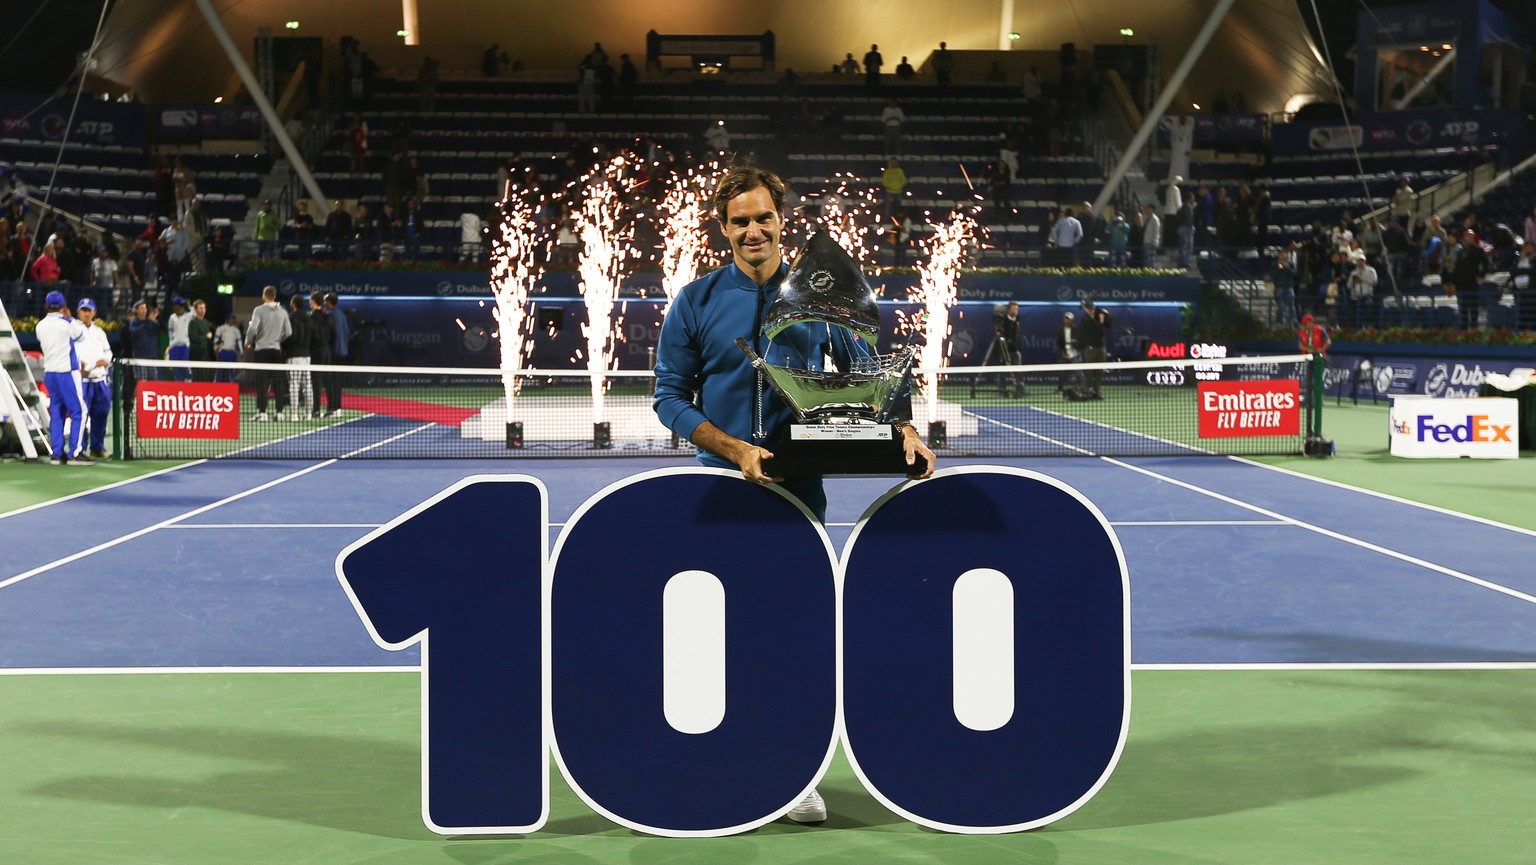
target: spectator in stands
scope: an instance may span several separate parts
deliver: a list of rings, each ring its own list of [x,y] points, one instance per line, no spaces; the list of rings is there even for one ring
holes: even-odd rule
[[[882,173],[882,188],[884,193],[883,214],[891,217],[906,189],[908,182],[907,174],[899,161],[892,157]]]
[[[294,213],[287,225],[288,229],[301,241],[313,241],[317,235],[317,228],[313,216],[309,210],[309,200],[301,198],[296,201]]]
[[[153,252],[143,235],[135,238],[132,247],[124,260],[124,267],[127,277],[130,296],[136,298],[141,297],[149,280],[153,264]]]
[[[1531,214],[1526,217],[1523,224],[1523,242],[1527,245],[1536,245],[1536,208],[1533,208]]]
[[[373,257],[378,238],[377,226],[367,206],[360,202],[357,207],[357,213],[354,220],[355,242],[352,247],[352,257],[361,260],[366,260]]]
[[[907,56],[903,55],[900,62],[896,68],[895,73],[899,80],[903,82],[909,82],[915,78],[916,73]]]
[[[1071,207],[1065,207],[1052,226],[1049,241],[1050,245],[1055,251],[1052,257],[1054,266],[1068,267],[1077,265],[1077,246],[1082,242],[1084,235],[1082,224],[1076,217]]]
[[[841,74],[848,75],[855,75],[859,73],[860,69],[859,63],[850,51],[845,55],[845,59],[840,64],[840,68]]]
[[[1128,262],[1138,262],[1145,256],[1142,250],[1145,233],[1146,219],[1144,211],[1138,210],[1132,213],[1129,218],[1130,228],[1126,252]]]
[[[1348,317],[1351,327],[1357,328],[1374,321],[1374,298],[1379,278],[1376,268],[1372,266],[1365,255],[1357,254],[1353,259],[1354,267],[1348,277]]]
[[[425,236],[426,228],[424,220],[419,210],[419,205],[415,197],[406,200],[406,207],[401,219],[401,227],[406,259],[416,260],[420,254],[421,243]]]
[[[153,186],[155,194],[156,204],[154,216],[161,217],[168,217],[176,213],[176,185],[172,175],[172,171],[167,158],[163,156],[156,160],[153,170]]]
[[[144,360],[160,360],[159,335],[159,307],[151,307],[145,300],[138,300],[133,307],[133,315],[128,324],[128,356]],[[160,370],[150,367],[136,367],[136,372],[139,378],[145,380],[158,380]]]
[[[347,211],[342,201],[338,199],[333,202],[331,211],[327,216],[325,224],[325,235],[331,246],[333,256],[338,259],[345,257],[348,246],[355,237],[355,232],[352,215]]]
[[[1512,270],[1510,283],[1515,301],[1515,312],[1517,327],[1526,331],[1536,330],[1536,290],[1532,284],[1536,271],[1536,242],[1525,242]]]
[[[234,249],[224,226],[220,225],[215,225],[206,244],[206,259],[210,269],[216,271],[226,270],[235,260]]]
[[[994,61],[989,70],[986,77],[986,81],[990,83],[1004,83],[1006,80],[1006,75],[999,62]]]
[[[993,218],[1000,223],[1012,214],[1013,208],[1012,191],[1013,179],[1006,163],[999,161],[991,166],[988,182],[988,189],[993,209]]]
[[[704,134],[706,145],[709,151],[713,153],[726,153],[730,151],[731,143],[731,138],[724,119],[718,119],[707,127]]]
[[[177,293],[189,263],[190,250],[188,237],[179,219],[173,217],[165,230],[160,234],[159,245],[164,252],[165,268],[159,272],[166,291],[173,295]]]
[[[1194,259],[1195,219],[1195,193],[1188,193],[1180,204],[1175,216],[1171,218],[1175,225],[1179,245],[1178,266],[1187,269]]]
[[[1389,279],[1394,288],[1406,280],[1408,273],[1408,266],[1412,253],[1411,241],[1403,225],[1397,217],[1390,217],[1382,234],[1382,239]]]
[[[618,73],[618,87],[619,99],[626,107],[632,105],[636,91],[639,75],[638,70],[627,53],[620,54],[621,63]],[[792,70],[786,70],[786,76],[792,74]]]
[[[1289,251],[1283,249],[1278,253],[1267,278],[1273,287],[1276,321],[1282,326],[1291,326],[1296,320],[1296,298],[1295,289],[1297,272]]]
[[[1475,329],[1480,326],[1479,317],[1480,288],[1483,280],[1489,272],[1489,261],[1474,231],[1464,230],[1452,269],[1452,279],[1448,284],[1449,292],[1456,294],[1461,313],[1463,329]]]
[[[206,270],[205,241],[211,232],[211,222],[207,212],[202,205],[201,197],[193,197],[182,222],[187,235],[191,271],[200,272]]]
[[[273,419],[267,412],[269,389],[275,399],[276,421],[285,421],[289,398],[287,376],[274,367],[284,364],[282,343],[291,334],[291,325],[288,317],[277,301],[277,287],[270,285],[263,288],[263,303],[254,310],[245,338],[247,348],[253,350],[256,362],[272,366],[258,371],[255,376],[256,404],[257,412],[253,421],[266,422]]]
[[[31,263],[30,271],[31,281],[44,285],[57,285],[60,281],[60,268],[57,260],[55,246],[51,244],[44,244],[37,258]]]
[[[181,157],[176,157],[172,177],[175,189],[176,215],[184,219],[193,199],[196,195],[195,172],[185,162]]]
[[[385,164],[382,174],[383,186],[386,203],[397,211],[402,207],[405,189],[413,188],[413,183],[408,176],[409,168],[402,152],[397,151],[390,154],[389,160]]]
[[[199,298],[192,301],[193,317],[187,321],[188,327],[189,359],[195,361],[210,361],[214,360],[213,339],[213,323],[206,318],[207,308],[205,301]],[[212,381],[212,370],[205,368],[196,368],[191,371],[194,381]]]
[[[1337,327],[1339,308],[1341,297],[1345,292],[1349,275],[1352,268],[1348,260],[1347,251],[1334,247],[1329,253],[1322,275],[1322,283],[1319,288],[1322,304],[1325,310],[1329,327]]]
[[[596,101],[597,69],[584,61],[578,66],[577,75],[577,111],[581,114],[592,114],[596,112]]]
[[[379,261],[384,262],[392,261],[398,244],[403,240],[403,226],[400,215],[392,205],[386,202],[379,216],[375,221],[375,226],[379,248]]]
[[[501,75],[500,52],[500,45],[494,42],[482,54],[482,72],[485,78],[497,78]]]
[[[1111,267],[1119,268],[1127,266],[1129,262],[1128,251],[1128,245],[1131,227],[1123,213],[1117,211],[1110,221],[1108,232],[1109,262]]]
[[[871,89],[878,89],[880,72],[883,65],[883,58],[878,49],[878,44],[872,44],[870,50],[864,55],[863,62],[866,80],[866,88]]]
[[[112,259],[107,249],[103,248],[97,254],[91,265],[90,285],[97,288],[109,289],[115,288],[117,281],[118,263]]]
[[[232,311],[227,317],[225,322],[216,329],[214,335],[214,344],[217,360],[222,363],[233,363],[239,360],[243,338],[238,322],[238,316]],[[217,370],[213,380],[220,382],[235,382],[236,374],[231,370]]]
[[[1041,98],[1043,94],[1043,81],[1038,65],[1031,65],[1023,75],[1021,92],[1025,100],[1032,102]]]
[[[1404,225],[1409,224],[1412,218],[1416,201],[1416,193],[1412,188],[1408,177],[1404,175],[1399,177],[1399,185],[1392,195],[1389,207],[1389,214],[1397,219]]]
[[[953,66],[953,58],[947,47],[947,43],[941,42],[938,48],[931,55],[930,59],[935,75],[937,85],[941,88],[946,88],[950,85]]]
[[[1144,211],[1142,234],[1142,247],[1145,267],[1156,267],[1158,253],[1162,240],[1162,225],[1155,204],[1150,203],[1145,206]]]
[[[347,134],[350,147],[350,169],[352,174],[357,175],[365,173],[368,153],[368,129],[360,114],[354,116]]]
[[[914,241],[914,226],[911,218],[904,208],[897,207],[892,216],[893,229],[891,233],[891,240],[894,257],[894,266],[899,267],[907,266],[909,253]]]
[[[276,257],[278,236],[280,224],[279,218],[273,209],[273,202],[268,199],[263,202],[261,210],[257,213],[255,231],[255,239],[257,243],[257,257],[264,260],[269,260]]]
[[[1088,250],[1098,245],[1104,239],[1105,227],[1103,220],[1094,213],[1092,203],[1088,201],[1083,201],[1076,215],[1082,227],[1084,237],[1079,245]],[[1080,257],[1079,264],[1087,264],[1091,259],[1091,253],[1085,253]]]
[[[892,157],[902,155],[902,126],[906,118],[903,110],[894,99],[888,100],[881,116],[885,139],[885,155]]]

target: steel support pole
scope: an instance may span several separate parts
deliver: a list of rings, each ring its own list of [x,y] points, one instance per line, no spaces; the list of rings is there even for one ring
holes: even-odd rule
[[[1219,0],[1172,75],[1165,84],[1160,95],[1126,149],[1117,165],[1093,203],[1093,209],[1097,214],[1113,196],[1115,190],[1156,128],[1178,90],[1203,52],[1235,0]]]
[[[315,201],[320,214],[329,213],[329,202],[320,189],[308,166],[286,130],[263,89],[213,8],[209,0],[195,0],[196,4],[266,122],[272,134],[288,159],[292,167],[310,196]]]

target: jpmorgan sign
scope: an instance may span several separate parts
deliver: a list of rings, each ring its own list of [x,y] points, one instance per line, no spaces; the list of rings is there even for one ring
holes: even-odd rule
[[[1103,515],[1079,493],[1046,475],[1008,468],[966,467],[900,486],[868,508],[839,555],[821,523],[785,492],[714,469],[668,469],[628,478],[596,494],[576,510],[547,554],[547,494],[538,479],[494,475],[463,481],[350,546],[337,560],[337,575],[374,640],[390,650],[421,643],[424,821],[445,835],[536,832],[548,820],[550,754],[578,797],[620,826],[667,837],[718,836],[747,832],[787,813],[826,772],[840,743],[857,777],[878,801],[908,820],[942,831],[997,834],[1042,826],[1077,810],[1106,783],[1124,747],[1129,721],[1129,595],[1124,556]]]

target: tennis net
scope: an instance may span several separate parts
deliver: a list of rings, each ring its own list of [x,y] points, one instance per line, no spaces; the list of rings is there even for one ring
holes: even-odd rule
[[[663,427],[651,410],[652,373],[612,369],[596,377],[584,371],[464,369],[330,365],[303,366],[124,359],[117,364],[116,421],[124,457],[144,459],[521,458],[553,457],[692,456],[695,448]],[[1115,456],[1302,453],[1306,430],[1303,407],[1312,403],[1306,355],[1280,357],[1058,365],[949,368],[917,372],[913,398],[914,422],[943,456]]]

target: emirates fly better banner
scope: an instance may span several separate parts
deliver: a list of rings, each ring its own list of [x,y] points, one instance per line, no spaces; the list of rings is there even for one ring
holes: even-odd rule
[[[1295,380],[1261,380],[1257,381],[1201,381],[1198,386],[1198,433],[1201,438],[1266,436],[1294,436],[1300,434],[1300,383]]]
[[[138,384],[135,394],[136,426],[140,437],[223,439],[239,438],[239,386],[233,383],[169,382],[147,381]]]

